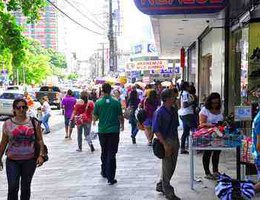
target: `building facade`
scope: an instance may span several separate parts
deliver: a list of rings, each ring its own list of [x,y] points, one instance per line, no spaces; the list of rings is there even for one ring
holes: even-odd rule
[[[24,25],[25,23],[25,30],[24,35],[30,38],[37,40],[41,43],[43,47],[47,48],[51,48],[55,50],[59,49],[58,48],[58,29],[57,12],[54,7],[50,4],[48,4],[44,9],[44,10],[38,23],[33,24],[27,23],[26,24],[26,19],[21,13],[17,13],[16,15],[17,21],[19,24]],[[56,0],[50,0],[55,4],[56,4]]]

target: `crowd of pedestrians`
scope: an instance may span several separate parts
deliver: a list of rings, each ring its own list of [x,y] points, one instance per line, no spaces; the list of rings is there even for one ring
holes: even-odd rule
[[[116,156],[120,139],[120,131],[124,131],[124,111],[130,110],[128,121],[131,126],[131,131],[129,135],[133,144],[137,144],[136,136],[140,130],[144,131],[147,141],[147,146],[151,146],[155,135],[163,145],[166,154],[162,160],[161,174],[160,179],[156,185],[156,191],[163,193],[167,199],[174,200],[180,199],[175,193],[174,189],[170,182],[175,170],[178,158],[178,154],[189,154],[188,149],[188,138],[191,132],[200,127],[212,127],[220,121],[223,121],[223,115],[221,107],[221,96],[217,93],[211,93],[206,99],[204,108],[200,108],[198,99],[194,85],[187,82],[182,82],[181,85],[172,85],[163,87],[159,81],[155,85],[148,84],[144,89],[138,85],[132,85],[128,87],[121,86],[113,89],[110,84],[106,83],[102,85],[98,94],[95,88],[90,92],[82,91],[78,100],[73,96],[73,92],[69,89],[62,101],[62,106],[64,115],[65,135],[65,140],[71,140],[72,132],[75,128],[77,132],[77,152],[82,152],[83,148],[83,134],[92,153],[95,149],[92,141],[91,130],[92,126],[98,121],[98,128],[97,132],[101,149],[101,166],[100,173],[102,177],[107,179],[109,185],[113,185],[117,183],[116,176]],[[15,100],[13,105],[14,117],[5,122],[3,128],[3,135],[0,147],[0,163],[2,167],[2,158],[8,144],[6,166],[7,170],[8,184],[8,200],[17,199],[20,177],[21,179],[21,198],[26,199],[30,199],[30,184],[37,165],[41,166],[43,162],[41,152],[36,158],[35,153],[34,144],[36,141],[43,146],[42,133],[47,134],[52,133],[48,123],[51,116],[51,109],[46,96],[43,99],[42,105],[40,109],[42,113],[41,119],[36,124],[38,128],[35,129],[30,117],[28,117],[27,113],[32,103],[31,99],[27,93],[25,99]],[[205,178],[215,180],[219,173],[219,163],[220,151],[204,151],[202,161],[205,173]],[[256,151],[260,152],[259,147],[259,132],[257,132],[255,147]],[[179,139],[178,128],[180,124],[179,118],[181,119],[183,130],[182,136]],[[143,122],[138,119],[138,114],[142,110],[145,114]],[[258,114],[254,125],[258,126],[259,118]],[[210,159],[212,159],[212,173],[210,169]],[[17,149],[16,146],[17,142],[21,143]]]

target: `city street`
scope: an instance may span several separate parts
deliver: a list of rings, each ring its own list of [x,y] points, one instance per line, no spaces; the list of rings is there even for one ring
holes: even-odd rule
[[[83,146],[83,152],[76,152],[77,145],[76,142],[76,130],[73,131],[73,140],[64,140],[64,133],[63,116],[60,111],[54,110],[50,119],[51,129],[51,134],[43,136],[49,150],[49,156],[50,160],[37,170],[34,176],[32,184],[32,200],[65,200],[67,199],[88,200],[159,200],[164,199],[163,195],[155,191],[155,186],[156,182],[159,178],[160,168],[160,160],[155,157],[152,152],[152,148],[147,146],[145,137],[143,132],[139,132],[137,138],[137,145],[132,145],[130,135],[130,126],[126,121],[125,126],[125,130],[121,135],[120,147],[117,156],[117,171],[116,178],[119,182],[112,186],[108,185],[106,180],[100,176],[100,148],[98,140],[93,141],[96,151],[92,153],[85,142]],[[216,182],[203,179],[202,166],[200,154],[196,156],[195,163],[196,177],[201,180],[195,187],[194,191],[190,190],[189,179],[189,155],[180,155],[179,158],[176,171],[172,180],[172,184],[175,188],[176,194],[185,200],[197,200],[201,199],[210,200],[218,199],[214,193],[214,186]],[[221,171],[233,176],[235,173],[235,152],[222,152],[220,167]],[[5,171],[0,171],[0,200],[6,200],[7,184]]]

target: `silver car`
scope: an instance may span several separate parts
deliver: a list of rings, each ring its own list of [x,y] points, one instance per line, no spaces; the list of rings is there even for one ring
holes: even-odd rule
[[[24,98],[24,92],[19,90],[5,90],[0,96],[0,116],[11,116],[13,115],[13,111],[12,104],[13,106],[13,101],[18,98]],[[29,112],[30,113],[32,113],[32,115],[37,115],[37,109],[42,106],[41,105],[40,103],[35,101],[34,106]],[[31,116],[34,117],[36,116]]]

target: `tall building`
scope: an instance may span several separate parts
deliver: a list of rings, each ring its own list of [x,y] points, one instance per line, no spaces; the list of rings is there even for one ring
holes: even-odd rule
[[[26,22],[26,18],[20,13],[16,13],[17,22],[25,27],[25,30],[24,35],[39,41],[42,45],[43,47],[47,48],[51,48],[55,50],[59,49],[58,48],[58,30],[57,12],[53,6],[49,3],[48,3],[46,7],[45,7],[40,19],[37,23],[33,24],[29,23],[28,25]],[[57,0],[49,0],[53,3],[56,4]]]

